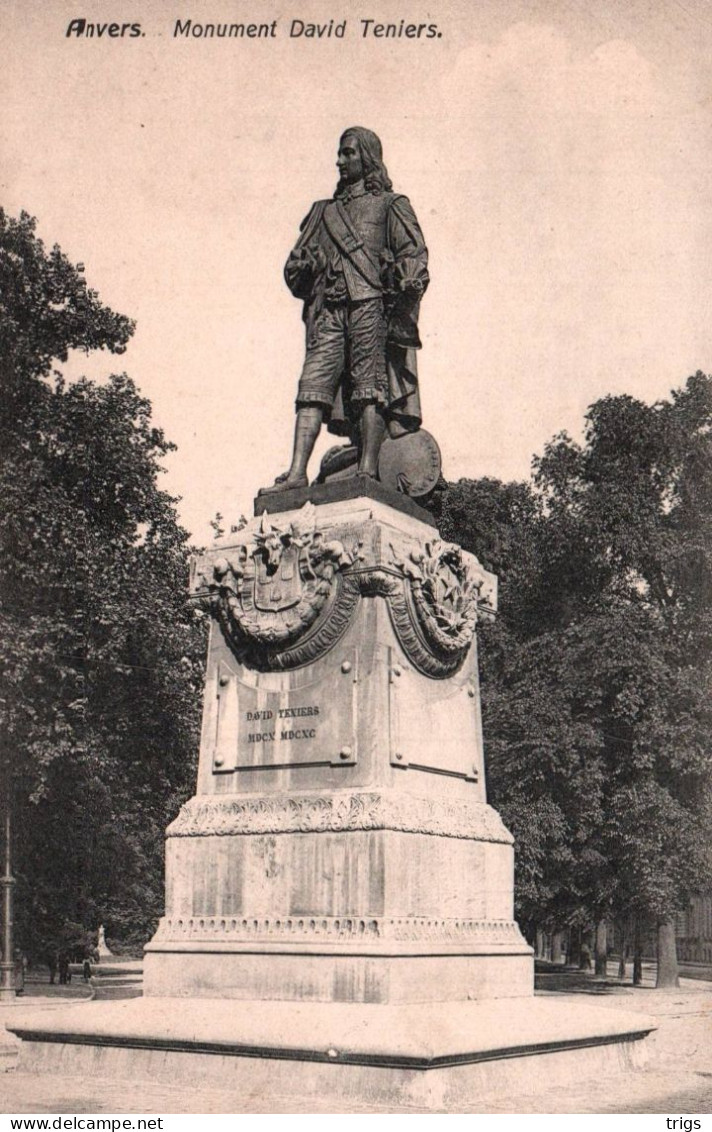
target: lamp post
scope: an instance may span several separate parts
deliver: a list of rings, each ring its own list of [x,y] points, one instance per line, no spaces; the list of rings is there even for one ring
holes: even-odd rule
[[[10,784],[8,775],[5,803],[4,827],[5,841],[5,870],[0,882],[2,890],[3,924],[2,959],[0,966],[0,1003],[14,1001],[16,996],[14,969],[13,896],[15,879],[12,875],[11,828],[11,803]]]

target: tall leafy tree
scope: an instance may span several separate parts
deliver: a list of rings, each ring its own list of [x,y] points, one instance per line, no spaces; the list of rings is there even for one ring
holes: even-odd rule
[[[98,384],[83,379],[67,385],[58,367],[72,350],[124,352],[134,326],[106,307],[86,283],[82,266],[73,266],[57,247],[48,252],[36,235],[34,221],[24,213],[17,221],[0,212],[0,371],[2,414],[2,464],[0,468],[0,677],[2,720],[0,758],[15,801],[20,925],[25,947],[36,953],[56,941],[66,920],[94,929],[102,919],[116,935],[146,937],[162,905],[162,829],[192,783],[204,631],[186,601],[188,538],[177,522],[174,499],[159,487],[160,463],[172,446],[152,423],[150,406],[124,374]]]
[[[500,623],[483,629],[483,693],[491,794],[519,840],[517,900],[522,918],[547,925],[586,923],[612,915],[658,924],[659,981],[675,982],[673,919],[686,896],[709,876],[711,782],[710,603],[712,580],[712,382],[699,372],[668,400],[650,406],[629,397],[605,397],[589,410],[584,444],[557,436],[536,463],[533,486],[462,482],[450,488],[443,502],[444,532],[472,548],[503,577]],[[511,504],[526,498],[526,509]]]
[[[617,879],[610,899],[620,912],[632,908],[658,923],[659,981],[675,982],[674,917],[690,890],[703,883],[709,864],[712,750],[710,744],[712,659],[710,631],[710,598],[712,594],[712,381],[699,371],[668,399],[650,406],[629,397],[605,397],[589,410],[584,446],[560,436],[548,448],[537,466],[537,482],[543,496],[549,526],[564,537],[552,541],[551,567],[563,575],[562,589],[587,620],[605,621],[604,649],[597,649],[596,669],[603,678],[600,714],[605,770],[606,820],[599,839]]]

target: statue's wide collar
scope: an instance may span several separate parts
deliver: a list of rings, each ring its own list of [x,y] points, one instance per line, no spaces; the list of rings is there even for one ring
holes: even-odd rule
[[[350,186],[346,186],[343,191],[339,192],[337,196],[338,200],[345,204],[351,200],[361,196],[366,195],[367,190],[363,181],[359,181]]]

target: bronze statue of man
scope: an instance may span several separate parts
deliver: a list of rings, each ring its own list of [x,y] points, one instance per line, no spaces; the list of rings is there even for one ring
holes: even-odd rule
[[[293,458],[289,469],[265,493],[307,485],[307,465],[323,422],[334,433],[349,436],[358,451],[356,472],[376,478],[380,448],[387,431],[394,436],[419,428],[420,418],[415,350],[419,348],[418,323],[419,301],[428,284],[427,251],[418,222],[407,198],[394,192],[382,156],[381,142],[374,133],[361,127],[350,127],[340,138],[337,162],[340,177],[333,199],[316,201],[301,227],[301,235],[285,266],[285,279],[292,293],[304,302],[303,315],[306,326],[306,355],[299,383]]]

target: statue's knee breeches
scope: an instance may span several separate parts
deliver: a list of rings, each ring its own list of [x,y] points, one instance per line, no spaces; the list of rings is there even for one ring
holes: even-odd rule
[[[318,315],[308,340],[306,355],[298,387],[297,404],[317,403],[332,406],[340,380],[345,368],[348,330],[348,316],[346,304],[334,306],[325,306]]]
[[[386,362],[386,322],[381,297],[354,303],[325,306],[317,317],[309,339],[297,397],[297,405],[316,403],[332,406],[340,380],[344,377],[344,392],[347,399],[365,402],[370,401],[385,403],[387,387]]]
[[[387,387],[386,354],[386,323],[382,300],[378,298],[352,304],[348,312],[348,375],[349,395],[351,400],[385,403]]]

